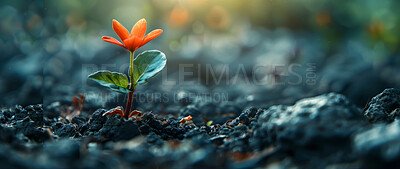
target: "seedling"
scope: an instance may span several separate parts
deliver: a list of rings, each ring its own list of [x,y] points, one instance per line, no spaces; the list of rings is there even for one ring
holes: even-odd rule
[[[128,93],[128,97],[125,109],[124,112],[121,107],[119,107],[102,115],[118,114],[127,119],[134,115],[141,113],[136,110],[130,112],[132,105],[133,97],[136,87],[140,84],[146,84],[147,80],[158,74],[166,65],[166,58],[165,54],[157,50],[151,50],[145,51],[134,58],[134,51],[160,35],[163,31],[159,29],[154,30],[145,36],[145,34],[147,27],[146,19],[140,19],[133,27],[130,34],[127,29],[117,21],[113,19],[113,29],[117,35],[118,35],[122,42],[119,41],[113,37],[103,36],[102,39],[107,42],[118,45],[127,49],[130,53],[130,63],[128,75],[129,79],[125,74],[116,72],[111,72],[107,70],[101,70],[89,75],[89,77],[101,85],[109,88],[114,91],[122,93]]]
[[[213,121],[211,120],[207,122],[206,125],[210,127],[212,125]]]
[[[80,115],[80,114],[83,109],[85,102],[85,96],[81,94],[76,95],[78,96],[72,97],[72,106],[70,106],[64,111],[61,114],[62,117],[69,120],[72,120],[73,117]]]

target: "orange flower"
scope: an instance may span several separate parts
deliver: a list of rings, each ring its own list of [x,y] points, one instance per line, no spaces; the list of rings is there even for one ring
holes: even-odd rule
[[[112,37],[104,36],[102,38],[104,41],[118,45],[125,48],[131,52],[132,52],[159,36],[163,31],[159,29],[154,30],[145,36],[145,33],[147,28],[147,24],[145,19],[142,19],[137,22],[133,27],[130,34],[129,33],[127,29],[116,20],[114,18],[113,23],[113,29],[119,37],[121,39],[122,43],[116,39]]]
[[[183,27],[188,22],[190,15],[189,17],[189,12],[185,9],[179,6],[176,6],[172,11],[169,18],[169,21],[173,26],[178,27]]]

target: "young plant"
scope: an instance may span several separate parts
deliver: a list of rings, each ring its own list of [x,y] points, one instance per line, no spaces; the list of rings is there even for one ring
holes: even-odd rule
[[[158,74],[166,65],[166,58],[165,54],[157,50],[151,50],[145,51],[134,58],[134,51],[160,35],[163,31],[159,29],[154,30],[145,36],[145,34],[147,27],[146,19],[140,19],[133,27],[129,34],[128,30],[117,21],[113,19],[113,29],[122,41],[122,43],[116,39],[111,37],[105,36],[101,37],[104,41],[118,45],[127,49],[130,53],[130,63],[128,75],[129,79],[125,74],[116,72],[111,72],[107,70],[101,70],[89,75],[89,77],[103,86],[110,88],[111,90],[123,93],[128,93],[128,97],[125,111],[121,110],[123,108],[117,108],[112,111],[106,113],[102,115],[118,114],[127,119],[141,112],[135,110],[130,113],[131,107],[132,107],[133,95],[137,85],[147,83],[147,80]]]

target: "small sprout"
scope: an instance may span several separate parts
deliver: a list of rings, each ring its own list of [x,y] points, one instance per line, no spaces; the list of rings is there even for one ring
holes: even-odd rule
[[[118,107],[111,110],[103,114],[103,116],[109,115],[113,115],[116,114],[122,116],[124,118],[125,118],[123,110],[123,108],[119,106]],[[129,114],[128,119],[135,115],[137,115],[141,114],[141,112],[136,110],[133,111]]]
[[[82,111],[80,110],[82,110],[85,103],[85,98],[83,94],[78,94],[77,96],[79,97],[74,97],[72,98],[74,110]]]
[[[211,126],[213,122],[212,120],[208,121],[206,124],[207,126]]]
[[[83,109],[85,103],[85,99],[84,95],[80,94],[79,94],[76,96],[72,97],[72,105],[68,107],[66,111],[60,115],[66,119],[71,120],[72,120],[73,117],[80,115],[80,114]]]
[[[134,52],[136,50],[157,37],[163,32],[161,29],[156,29],[145,36],[147,27],[147,23],[145,19],[140,19],[133,27],[129,34],[128,30],[117,21],[113,19],[113,29],[117,35],[118,35],[122,42],[121,42],[114,38],[106,36],[101,37],[105,41],[123,47],[130,52],[130,64],[128,76],[122,73],[115,72],[111,72],[107,70],[101,70],[89,75],[90,78],[101,85],[109,88],[114,91],[122,93],[128,93],[127,103],[124,111],[119,107],[102,115],[107,115],[118,114],[127,119],[134,115],[140,114],[140,112],[135,110],[130,112],[133,100],[133,94],[138,84],[146,84],[149,79],[157,75],[166,65],[166,58],[165,54],[157,50],[151,50],[145,51],[134,58]]]
[[[180,123],[186,123],[188,121],[192,120],[192,116],[190,115],[186,117],[185,117],[180,120]]]

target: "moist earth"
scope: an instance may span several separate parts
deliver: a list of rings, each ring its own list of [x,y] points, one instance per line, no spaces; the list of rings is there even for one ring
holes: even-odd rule
[[[0,164],[6,168],[57,168],[61,165],[67,168],[213,168],[235,168],[288,167],[311,168],[374,168],[378,167],[393,168],[400,167],[400,123],[398,119],[400,104],[400,90],[391,88],[384,91],[371,99],[364,110],[356,106],[343,95],[335,93],[329,93],[299,100],[291,105],[273,105],[267,108],[257,107],[250,107],[241,111],[228,103],[220,114],[210,113],[216,105],[206,102],[194,103],[188,99],[181,102],[184,106],[177,114],[166,114],[146,111],[127,120],[118,115],[102,116],[108,110],[98,109],[91,113],[83,111],[73,116],[66,115],[61,104],[51,104],[45,107],[40,104],[23,107],[18,105],[11,108],[3,108],[0,114]],[[193,120],[185,121],[180,119],[191,115]]]

